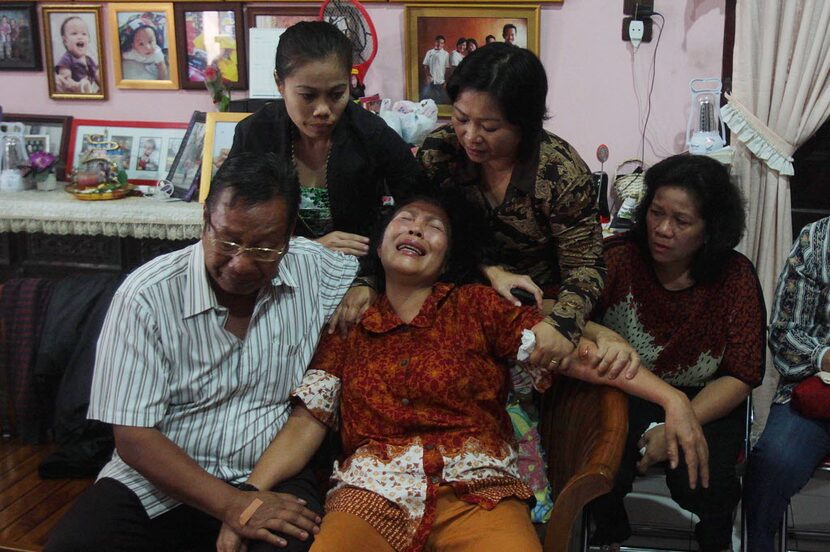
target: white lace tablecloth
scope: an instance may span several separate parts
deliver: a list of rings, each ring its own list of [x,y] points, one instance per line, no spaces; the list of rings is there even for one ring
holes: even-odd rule
[[[81,201],[62,189],[48,192],[38,191],[0,192],[0,232],[20,232],[71,235],[92,235],[179,240],[199,238],[202,227],[202,205],[198,203],[188,203],[180,201],[164,201],[150,198],[132,197],[106,201]]]

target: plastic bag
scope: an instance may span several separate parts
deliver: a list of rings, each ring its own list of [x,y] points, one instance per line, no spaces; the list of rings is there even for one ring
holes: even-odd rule
[[[381,104],[380,115],[392,129],[396,131],[402,138],[406,142],[413,145],[420,145],[431,130],[435,127],[438,117],[438,109],[433,99],[427,99],[417,102],[402,100],[392,104],[391,99],[384,99]]]

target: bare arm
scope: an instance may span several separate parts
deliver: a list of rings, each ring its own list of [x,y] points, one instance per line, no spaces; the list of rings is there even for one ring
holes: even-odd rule
[[[731,412],[745,401],[752,389],[748,384],[732,376],[723,376],[710,382],[692,399],[691,403],[699,422],[703,425],[722,418]]]
[[[115,425],[113,429],[117,451],[123,460],[135,469],[166,494],[180,501],[193,506],[218,519],[223,519],[229,503],[233,502],[235,493],[243,494],[219,479],[209,474],[182,449],[155,428],[146,428]]]
[[[708,447],[699,422],[687,397],[681,392],[647,370],[639,370],[634,377],[610,379],[599,375],[593,367],[596,354],[596,345],[583,338],[578,345],[577,350],[564,361],[560,367],[567,375],[590,383],[614,386],[627,393],[660,405],[665,412],[666,453],[671,466],[676,467],[679,462],[679,449],[682,449],[687,466],[690,486],[695,489],[699,477],[704,487],[708,487],[709,472],[708,467]],[[537,337],[537,347],[546,341],[544,334],[546,324],[540,323],[532,329]],[[531,355],[531,363],[535,359]]]
[[[309,461],[321,444],[326,435],[327,427],[310,413],[306,407],[300,404],[296,406],[286,423],[279,432],[255,466],[248,482],[261,489],[271,488],[277,484],[297,474]]]
[[[260,489],[268,489],[298,473],[306,465],[325,437],[327,427],[312,415],[304,405],[297,405],[287,421],[257,463],[248,480],[249,483]],[[237,552],[242,549],[242,535],[232,526],[226,523],[221,528],[217,541],[217,552]]]
[[[126,463],[135,469],[166,494],[180,501],[193,506],[224,522],[245,538],[260,539],[277,546],[284,545],[284,540],[270,531],[276,531],[303,539],[316,528],[319,518],[316,513],[304,507],[304,502],[291,495],[267,492],[253,493],[240,491],[208,473],[174,443],[156,429],[114,425],[114,435],[118,453]],[[243,527],[239,522],[239,517],[255,497],[265,503],[256,511],[256,515]]]
[[[73,92],[80,92],[80,83],[73,80],[72,77],[71,70],[67,67],[61,66],[58,70],[56,77],[58,91]]]

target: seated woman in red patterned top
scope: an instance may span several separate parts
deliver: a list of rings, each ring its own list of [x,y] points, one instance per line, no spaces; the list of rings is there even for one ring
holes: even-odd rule
[[[744,403],[752,388],[762,382],[765,348],[765,309],[760,285],[750,260],[733,250],[743,234],[745,217],[741,193],[721,164],[705,156],[679,155],[663,160],[645,173],[646,194],[638,208],[636,225],[629,236],[608,241],[605,253],[608,275],[595,320],[622,335],[639,353],[643,366],[688,396],[709,443],[711,476],[709,488],[691,488],[682,466],[666,471],[666,479],[674,501],[700,518],[694,533],[702,551],[731,550],[733,512],[742,491],[734,468],[745,437]],[[662,420],[662,413],[649,404],[632,398],[629,403],[629,438],[614,490],[591,504],[597,528],[593,541],[614,551],[631,533],[622,500],[635,478],[635,464],[641,471],[666,459],[664,426],[649,426]]]
[[[436,549],[488,551],[541,550],[525,502],[532,494],[519,477],[513,431],[505,407],[509,384],[508,362],[516,356],[523,339],[535,338],[535,346],[525,367],[538,389],[548,388],[557,366],[582,379],[614,385],[663,406],[671,426],[675,464],[679,443],[687,460],[706,482],[706,451],[699,425],[693,420],[689,400],[646,370],[629,379],[606,380],[595,371],[596,347],[588,342],[580,343],[581,356],[554,359],[556,329],[533,307],[516,307],[489,286],[448,284],[477,269],[468,243],[455,237],[463,232],[461,223],[451,224],[447,212],[460,213],[432,199],[418,199],[400,204],[385,227],[375,251],[380,260],[383,289],[376,302],[344,338],[338,333],[325,336],[300,386],[293,393],[298,405],[254,470],[248,483],[266,489],[303,467],[321,443],[329,426],[340,428],[344,454],[333,470],[334,487],[327,497],[326,514],[311,551],[354,550],[390,551]],[[218,550],[235,550],[239,544],[233,531],[222,531]]]

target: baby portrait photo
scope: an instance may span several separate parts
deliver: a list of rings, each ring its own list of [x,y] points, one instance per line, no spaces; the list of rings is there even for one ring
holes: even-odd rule
[[[104,74],[103,51],[101,40],[101,6],[77,7],[54,7],[46,6],[43,10],[45,25],[47,68],[50,96],[55,99],[88,99],[101,100],[106,98],[105,87],[106,79]]]
[[[36,4],[32,3],[0,3],[0,71],[40,70],[42,66],[40,51]]]
[[[141,137],[139,141],[138,157],[136,161],[136,171],[142,171],[155,172],[159,171],[160,152],[159,150],[161,139],[156,137]]]
[[[115,58],[116,85],[120,88],[160,89],[178,89],[178,75],[173,24],[173,11],[172,4],[112,4],[110,8],[110,21],[118,54]]]

